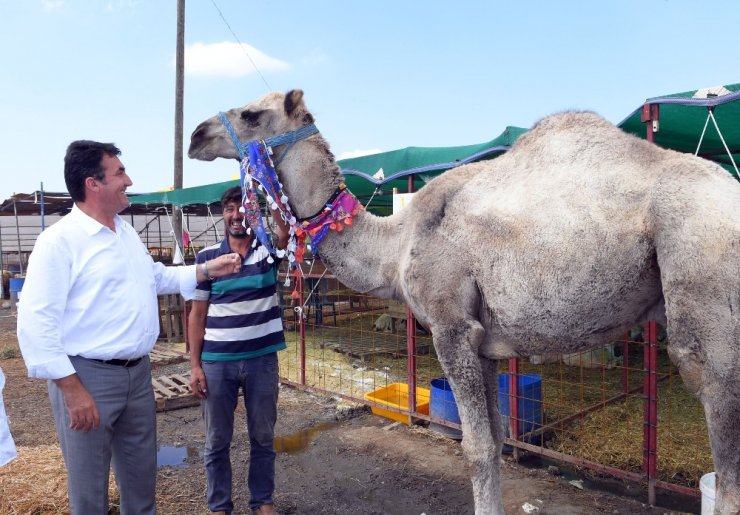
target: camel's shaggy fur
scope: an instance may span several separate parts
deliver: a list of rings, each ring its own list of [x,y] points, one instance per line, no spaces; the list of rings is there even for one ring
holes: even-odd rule
[[[706,160],[664,149],[624,133],[590,112],[567,112],[545,118],[518,140],[510,152],[494,160],[470,164],[447,172],[420,190],[407,208],[385,219],[363,211],[343,233],[331,232],[318,249],[325,263],[341,282],[357,290],[404,301],[432,332],[435,348],[456,397],[465,436],[463,446],[472,467],[476,514],[503,514],[499,477],[499,458],[503,437],[497,401],[496,360],[533,354],[571,353],[608,342],[639,322],[653,318],[668,325],[670,356],[687,384],[704,405],[718,480],[716,513],[729,515],[740,512],[740,310],[740,186],[725,170]],[[319,210],[342,180],[327,142],[318,134],[296,144],[279,163],[278,173],[298,217],[310,216]],[[263,139],[298,128],[313,121],[299,89],[285,94],[273,92],[254,102],[226,113],[243,141]],[[189,156],[196,159],[237,158],[235,148],[217,116],[200,124],[192,135]],[[281,157],[285,146],[274,150]]]

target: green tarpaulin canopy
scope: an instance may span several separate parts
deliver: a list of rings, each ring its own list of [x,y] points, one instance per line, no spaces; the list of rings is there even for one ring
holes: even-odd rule
[[[338,161],[350,190],[362,200],[368,200],[378,187],[385,193],[390,193],[395,186],[402,192],[407,191],[408,175],[414,175],[414,190],[419,189],[431,178],[451,168],[474,161],[493,158],[508,150],[513,143],[526,129],[515,127],[508,127],[496,138],[488,142],[475,145],[448,147],[412,147],[381,153]],[[162,192],[139,195],[131,198],[131,203],[138,205],[150,205],[169,204],[181,206],[197,203],[209,204],[218,202],[225,189],[239,184],[238,179],[219,183]],[[388,207],[392,201],[388,196],[381,200],[373,200],[373,208]],[[385,177],[379,180],[373,177],[382,167]]]
[[[697,155],[716,162],[738,177],[729,155],[738,165],[740,156],[740,83],[722,87],[707,88],[648,99],[644,103],[658,105],[658,132],[654,133],[654,142],[660,146],[688,153],[696,153],[703,132],[705,132]],[[624,131],[646,138],[646,125],[641,120],[644,107],[640,107],[618,124]],[[710,110],[718,126],[709,117]]]
[[[735,176],[735,169],[725,147],[725,143],[737,164],[740,157],[740,83],[716,88],[708,88],[647,99],[645,103],[659,106],[659,130],[654,135],[654,140],[658,145],[680,151],[694,153],[704,132],[698,155],[719,163]],[[497,138],[482,144],[451,147],[413,147],[338,161],[350,190],[365,203],[377,190],[384,194],[373,198],[371,209],[381,213],[387,212],[392,202],[390,194],[394,186],[400,192],[407,192],[409,174],[414,176],[414,190],[418,190],[431,178],[451,168],[477,160],[494,158],[506,151],[526,129],[508,126]],[[226,188],[239,184],[238,179],[213,184],[170,191],[139,195],[131,198],[132,204],[153,206],[167,204],[180,206],[217,203]],[[642,138],[646,138],[646,126],[642,119],[643,105],[619,123],[619,127]],[[720,132],[708,116],[711,110]],[[382,168],[384,178],[373,177]]]

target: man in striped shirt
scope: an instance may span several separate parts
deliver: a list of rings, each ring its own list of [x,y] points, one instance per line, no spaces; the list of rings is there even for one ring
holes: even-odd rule
[[[201,263],[223,254],[238,252],[242,258],[242,267],[238,273],[198,283],[188,322],[191,359],[191,385],[194,395],[202,400],[202,410],[206,434],[204,458],[207,477],[207,498],[209,510],[214,513],[229,514],[232,510],[232,474],[229,451],[233,432],[234,415],[240,387],[243,391],[250,444],[250,458],[248,478],[251,509],[258,514],[276,514],[273,504],[275,451],[273,447],[274,427],[276,421],[279,377],[277,351],[286,348],[280,307],[276,295],[277,271],[280,260],[259,243],[253,248],[254,231],[248,234],[244,224],[244,215],[240,212],[242,192],[240,187],[232,187],[224,193],[221,200],[226,231],[225,240],[199,252],[196,263]],[[278,248],[284,249],[288,239],[288,227],[277,212],[272,211]]]

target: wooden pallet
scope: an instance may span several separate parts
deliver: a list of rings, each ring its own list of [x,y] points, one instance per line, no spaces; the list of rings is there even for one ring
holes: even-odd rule
[[[188,358],[188,354],[175,349],[168,345],[161,344],[157,344],[149,354],[150,360],[153,366],[161,366],[186,361]]]
[[[154,392],[157,411],[164,411],[181,408],[196,406],[200,404],[200,400],[196,399],[192,394],[189,382],[190,380],[190,372],[185,372],[181,374],[164,375],[157,377],[152,377],[152,384]]]
[[[402,344],[396,337],[383,338],[379,333],[377,336],[366,336],[360,335],[349,337],[340,336],[336,338],[327,339],[320,346],[327,348],[339,353],[363,360],[367,359],[373,356],[383,356],[395,358],[407,357],[407,351],[404,339]],[[421,355],[425,355],[429,353],[431,346],[431,339],[428,338],[422,339],[417,338],[416,354]]]

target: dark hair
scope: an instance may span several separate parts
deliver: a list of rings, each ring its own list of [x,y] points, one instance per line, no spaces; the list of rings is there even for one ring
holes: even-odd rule
[[[239,186],[235,186],[228,189],[222,194],[221,200],[221,204],[222,210],[229,202],[234,202],[238,205],[241,205],[242,201],[242,188]]]
[[[103,143],[87,140],[74,141],[68,146],[64,161],[64,177],[68,192],[74,201],[85,202],[85,188],[84,184],[87,177],[93,177],[98,180],[103,180],[105,171],[102,166],[103,155],[118,156],[122,152],[112,143]]]

